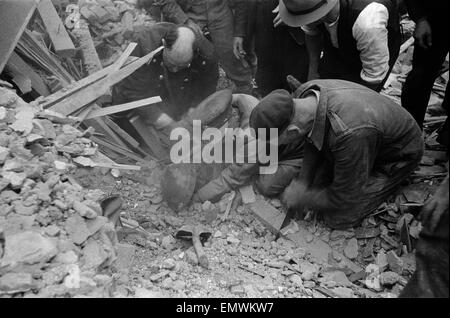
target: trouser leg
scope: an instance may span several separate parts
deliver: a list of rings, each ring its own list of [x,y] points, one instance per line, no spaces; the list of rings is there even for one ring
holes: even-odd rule
[[[449,145],[449,121],[448,117],[447,118],[444,124],[439,130],[439,135],[437,139],[438,142],[443,145],[447,147],[447,151],[448,151]],[[449,86],[447,83],[447,86],[443,103],[442,102],[442,107],[446,110],[447,114],[448,115],[449,109]]]
[[[214,45],[216,54],[221,64],[227,75],[235,84],[238,89],[247,86],[251,88],[252,73],[250,67],[245,67],[241,61],[234,56],[233,49],[234,30],[233,21],[233,17],[231,9],[228,14],[223,15],[220,19],[213,21],[208,24],[208,28]]]
[[[414,47],[413,64],[413,68],[409,74],[403,88],[402,97],[402,105],[415,119],[421,128],[423,127],[423,123],[429,101],[432,88],[442,64],[448,52],[448,47],[440,43],[438,43],[426,51],[417,45]]]

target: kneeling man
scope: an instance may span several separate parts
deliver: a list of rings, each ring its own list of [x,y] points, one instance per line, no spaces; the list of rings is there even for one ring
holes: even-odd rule
[[[279,128],[279,144],[298,139],[306,139],[303,165],[299,174],[286,189],[283,194],[283,200],[289,209],[297,208],[301,210],[308,207],[323,214],[325,222],[333,228],[342,229],[357,225],[366,216],[376,210],[417,167],[421,160],[424,149],[421,131],[411,115],[393,101],[361,85],[341,80],[315,80],[302,85],[288,101],[291,112],[278,112],[283,118],[273,119],[274,108],[278,106],[279,94],[290,95],[287,91],[275,91],[260,102],[250,115],[250,126],[255,129],[262,128]]]

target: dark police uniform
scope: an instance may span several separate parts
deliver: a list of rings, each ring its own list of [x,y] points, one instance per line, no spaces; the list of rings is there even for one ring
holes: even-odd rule
[[[121,104],[160,95],[163,101],[161,104],[142,108],[138,111],[150,121],[156,120],[161,113],[166,113],[177,121],[190,108],[196,106],[204,99],[216,91],[219,74],[217,61],[204,58],[201,48],[197,48],[190,67],[175,73],[169,72],[163,61],[163,52],[158,53],[150,63],[141,67],[134,73],[116,85],[113,89],[113,104]],[[141,57],[162,46],[162,39],[177,25],[170,23],[157,23],[157,24],[137,29],[133,39],[138,45],[131,56]]]

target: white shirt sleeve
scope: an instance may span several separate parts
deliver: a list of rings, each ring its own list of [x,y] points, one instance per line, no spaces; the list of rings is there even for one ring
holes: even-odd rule
[[[389,70],[389,62],[388,33],[387,26],[389,18],[389,13],[387,8],[382,4],[374,2],[367,6],[359,15],[352,29],[353,36],[357,43],[357,48],[360,52],[360,57],[362,64],[361,79],[369,83],[376,84],[382,82]]]

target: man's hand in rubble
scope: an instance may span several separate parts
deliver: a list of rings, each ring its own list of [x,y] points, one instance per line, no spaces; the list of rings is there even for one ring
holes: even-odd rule
[[[424,18],[418,21],[414,32],[414,37],[417,44],[424,49],[429,49],[432,45],[432,30],[430,25],[428,21]]]
[[[259,101],[258,99],[253,96],[244,94],[233,94],[232,104],[233,106],[239,109],[241,121],[241,128],[247,128],[249,125],[249,120],[252,110],[258,105]]]
[[[427,201],[420,215],[420,218],[424,226],[432,232],[434,232],[437,228],[441,219],[445,213],[449,213],[449,178],[448,176],[440,187],[436,192],[432,198]]]
[[[302,217],[306,214],[305,209],[309,203],[309,194],[308,187],[302,182],[296,179],[294,179],[288,187],[287,187],[282,195],[281,200],[286,206],[289,209],[294,209],[298,210],[298,212]]]
[[[243,45],[244,41],[243,37],[234,37],[233,44],[233,50],[234,54],[237,59],[240,59],[245,57],[246,53],[244,50]]]

